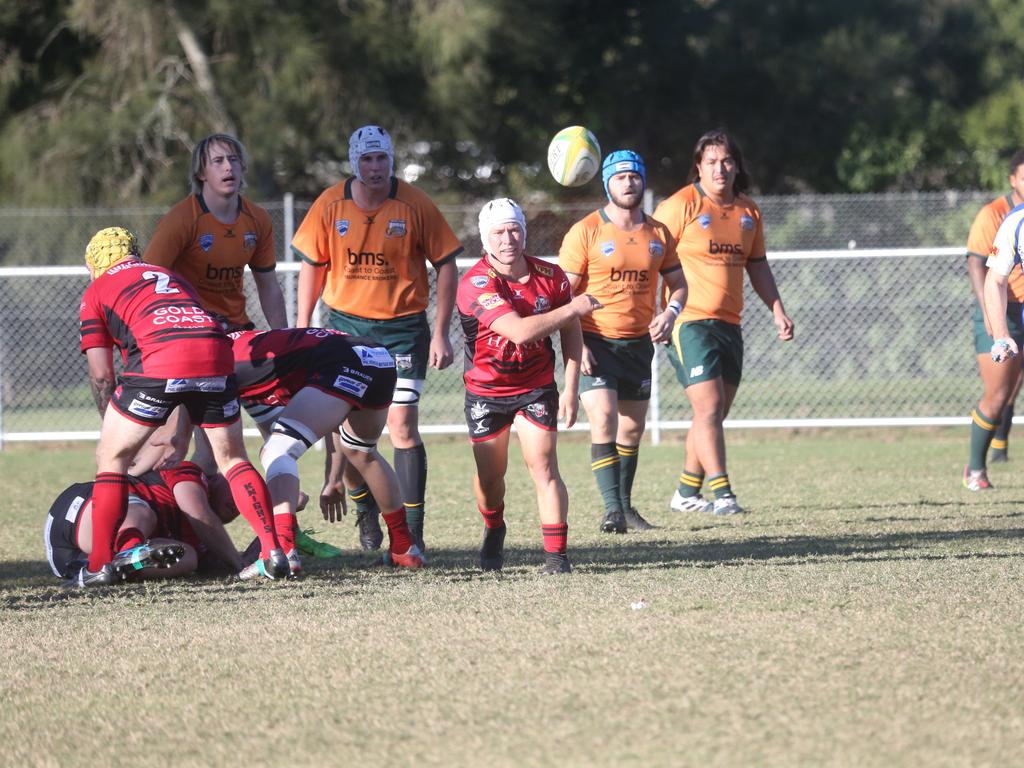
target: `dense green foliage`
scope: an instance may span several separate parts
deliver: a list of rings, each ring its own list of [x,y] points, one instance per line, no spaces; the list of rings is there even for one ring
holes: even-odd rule
[[[184,192],[189,148],[198,137],[218,128],[239,133],[253,157],[249,180],[257,197],[275,197],[285,190],[311,196],[342,172],[345,136],[357,125],[374,120],[388,126],[399,140],[400,166],[419,165],[423,187],[451,197],[554,188],[542,167],[547,138],[563,124],[586,123],[610,147],[631,145],[646,155],[654,186],[667,190],[684,178],[693,141],[707,128],[724,124],[741,137],[760,193],[1000,187],[1007,155],[1024,141],[1024,83],[1019,76],[1024,8],[1017,0],[871,0],[856,3],[749,0],[310,0],[299,4],[262,0],[0,0],[0,201],[25,205],[74,205],[172,201]]]

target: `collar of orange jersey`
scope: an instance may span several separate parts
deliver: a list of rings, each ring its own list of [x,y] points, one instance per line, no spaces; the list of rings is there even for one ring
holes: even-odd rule
[[[597,209],[597,211],[603,223],[612,223],[605,210],[604,207]],[[642,218],[641,223],[645,224],[648,222],[649,218],[645,212],[641,211]]]
[[[357,177],[351,176],[345,182],[343,198],[347,200],[353,199],[352,191],[352,187]],[[393,199],[397,197],[398,185],[398,181],[397,177],[391,176],[391,185],[388,196],[389,199]]]
[[[202,193],[195,193],[195,197],[203,213],[211,213],[203,197]],[[242,198],[240,194],[238,197],[238,213],[241,214],[243,207]]]

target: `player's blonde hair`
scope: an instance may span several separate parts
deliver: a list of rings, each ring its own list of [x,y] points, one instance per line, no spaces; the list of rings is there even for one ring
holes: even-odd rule
[[[127,229],[120,227],[108,227],[97,232],[91,239],[87,246],[85,253],[85,261],[94,281],[112,267],[128,258],[139,258],[140,256],[137,237]]]
[[[247,170],[247,152],[245,146],[234,136],[224,133],[214,133],[200,140],[193,149],[191,165],[190,180],[192,194],[198,194],[202,192],[203,181],[200,177],[207,165],[209,149],[213,143],[222,143],[228,145],[240,159],[243,173]],[[238,188],[240,192],[245,188],[244,176],[239,182]]]

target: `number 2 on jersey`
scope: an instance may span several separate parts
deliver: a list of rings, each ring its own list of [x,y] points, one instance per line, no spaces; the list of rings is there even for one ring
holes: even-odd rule
[[[144,279],[155,279],[157,284],[155,290],[156,294],[173,294],[180,293],[180,289],[169,286],[170,275],[162,272],[147,271],[142,274]]]

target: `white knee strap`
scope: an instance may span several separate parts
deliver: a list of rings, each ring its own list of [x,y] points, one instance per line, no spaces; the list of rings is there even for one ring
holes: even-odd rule
[[[393,404],[408,407],[418,407],[420,397],[424,387],[425,379],[397,378],[393,394]]]
[[[339,429],[342,447],[369,454],[375,451],[377,446],[377,441],[369,442],[361,440],[348,431],[343,423]]]
[[[260,453],[261,461],[267,482],[280,475],[290,475],[298,478],[298,460],[316,439],[316,435],[305,425],[295,420],[284,419],[276,421]]]

